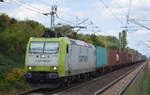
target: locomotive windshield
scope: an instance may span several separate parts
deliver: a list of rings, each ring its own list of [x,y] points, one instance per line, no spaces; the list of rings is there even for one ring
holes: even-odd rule
[[[31,42],[30,46],[30,50],[28,50],[32,53],[47,53],[56,54],[58,51],[59,47],[59,43],[57,42]]]
[[[58,48],[59,44],[58,42],[50,42],[52,43],[48,42],[45,42],[44,51],[44,53],[57,53],[58,52]]]
[[[30,47],[30,52],[35,52],[40,53],[41,52],[42,54],[43,50],[44,42],[31,42]]]

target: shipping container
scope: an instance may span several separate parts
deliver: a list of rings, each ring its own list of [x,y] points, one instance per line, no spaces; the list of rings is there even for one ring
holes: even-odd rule
[[[105,48],[100,47],[96,47],[96,51],[97,59],[96,57],[97,61],[96,66],[98,68],[102,67],[107,66],[107,49]]]
[[[121,56],[121,52],[120,51],[116,51],[117,53],[116,54],[116,58],[118,54],[118,59],[116,59],[118,62],[118,64],[121,64],[121,60],[122,60]]]
[[[132,53],[132,63],[134,63],[134,55]]]
[[[138,62],[140,62],[141,58],[141,56],[138,56]]]
[[[134,62],[138,62],[138,56],[136,56],[136,61]]]
[[[136,57],[137,63],[139,60],[139,56]]]
[[[119,55],[120,53],[120,64],[125,64],[126,62],[126,53],[125,53],[121,51],[120,51]]]
[[[125,64],[128,64],[129,62],[129,54],[125,52]]]
[[[123,52],[121,51],[116,52],[119,54],[119,64],[122,64],[123,59],[124,60],[123,56]]]
[[[122,64],[125,64],[127,60],[126,58],[127,56],[125,52],[122,52],[122,58],[123,56]]]
[[[134,54],[134,63],[136,63],[136,56]]]
[[[128,52],[127,54],[127,64],[131,63],[130,62],[130,56]]]
[[[108,56],[108,65],[110,66],[119,65],[119,53],[118,55],[117,51],[112,50],[108,50],[108,54],[107,52]]]
[[[132,64],[132,54],[129,54],[129,63]]]

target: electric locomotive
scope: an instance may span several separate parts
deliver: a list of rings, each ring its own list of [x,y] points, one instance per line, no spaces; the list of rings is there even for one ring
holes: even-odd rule
[[[52,38],[40,38],[32,37],[32,39],[31,37],[27,46],[26,57],[26,69],[27,73],[25,74],[25,78],[28,83],[33,87],[48,88],[52,87],[53,88],[58,87],[62,82],[67,81],[70,77],[74,77],[82,74],[94,72],[96,68],[96,62],[95,47],[92,45],[78,40],[70,39],[66,37]]]

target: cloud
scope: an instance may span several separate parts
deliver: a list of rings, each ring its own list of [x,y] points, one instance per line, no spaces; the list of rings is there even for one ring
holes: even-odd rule
[[[148,56],[150,56],[150,54],[148,53],[150,49],[149,49],[148,45],[150,45],[150,43],[147,42],[150,40],[150,38],[149,40],[150,30],[139,30],[137,31],[132,33],[128,33],[128,43],[129,47],[136,49],[141,52],[147,55]]]
[[[113,35],[117,37],[119,32],[123,30],[123,25],[119,22],[123,22],[125,26],[126,22],[126,17],[128,10],[129,4],[129,0],[103,0],[109,7],[113,14],[112,15],[108,9],[104,7],[104,6],[100,1],[100,0],[54,0],[37,0],[39,1],[33,0],[34,1],[28,0],[24,1],[26,5],[19,5],[11,0],[6,0],[8,1],[4,3],[0,3],[0,12],[3,12],[8,14],[12,17],[14,17],[20,20],[30,19],[33,20],[37,21],[43,24],[48,27],[50,24],[50,16],[46,17],[39,13],[33,11],[38,11],[40,10],[35,9],[32,11],[25,7],[28,6],[32,6],[37,8],[41,10],[40,11],[45,13],[50,11],[50,6],[48,5],[57,4],[58,6],[58,16],[68,21],[64,21],[59,19],[55,22],[57,23],[59,22],[65,24],[76,24],[77,20],[77,16],[81,19],[87,18],[90,20],[88,21],[93,21],[95,26],[100,26],[102,31],[97,34],[104,35]],[[131,0],[133,1],[130,14],[131,18],[142,18],[147,19],[149,18],[150,0]],[[149,40],[148,34],[150,36],[150,32],[146,30],[139,30],[137,31],[132,33],[128,33],[128,38],[129,46],[138,49],[142,52],[146,54],[147,52],[140,49],[140,48],[145,49],[146,48],[144,44],[141,44],[139,49],[136,45],[140,43],[140,41],[145,41]],[[114,14],[120,21],[118,21],[114,18]],[[142,23],[150,24],[149,22],[139,22]],[[130,23],[130,27],[131,26],[135,24]]]
[[[39,22],[43,24],[48,27],[50,26],[50,16],[45,16],[41,13],[48,13],[52,10],[51,9],[50,7],[46,5],[41,3],[40,5],[39,1],[37,4],[37,2],[35,3],[30,3],[20,4],[19,2],[19,6],[15,7],[17,8],[11,9],[11,7],[6,10],[5,9],[5,13],[6,13],[10,16],[15,18],[19,20],[26,20],[26,19],[30,20],[34,20]],[[76,11],[76,12],[71,9],[72,8],[58,7],[58,11],[57,12],[59,17],[62,18],[63,18],[63,20],[59,19],[56,19],[56,25],[59,21],[59,23],[66,24],[72,24],[72,25],[76,23],[76,19],[77,15],[79,17],[83,17],[85,16],[83,12]],[[72,23],[67,23],[70,22]],[[17,2],[16,4],[18,4]]]
[[[48,23],[46,21],[46,23],[44,22],[48,19],[43,15],[42,16],[42,11],[35,9],[34,9],[31,7],[30,6],[36,7],[40,9],[46,8],[48,7],[43,5],[29,4],[24,5],[26,4],[22,5],[16,8],[12,11],[9,13],[8,14],[13,17],[14,17],[19,20],[26,20],[24,19],[34,20],[44,24]]]

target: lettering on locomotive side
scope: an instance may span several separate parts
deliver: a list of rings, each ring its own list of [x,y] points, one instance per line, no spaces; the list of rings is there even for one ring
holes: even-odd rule
[[[49,63],[51,61],[49,60],[35,60],[35,62],[44,62]]]
[[[86,56],[79,56],[79,62],[87,62],[88,61],[88,57]]]

